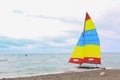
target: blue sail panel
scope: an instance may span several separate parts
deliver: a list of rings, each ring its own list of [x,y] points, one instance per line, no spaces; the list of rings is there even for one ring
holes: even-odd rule
[[[77,46],[84,46],[85,45],[84,41],[85,42],[84,38],[83,33],[82,33],[78,41]]]
[[[97,33],[96,29],[92,29],[94,30],[85,30],[84,33],[85,36],[90,35],[97,35]]]
[[[82,33],[80,39],[78,41],[77,46],[83,46],[87,44],[98,45],[100,45],[100,43],[98,35],[96,29],[92,30],[88,30],[83,32],[85,33]]]

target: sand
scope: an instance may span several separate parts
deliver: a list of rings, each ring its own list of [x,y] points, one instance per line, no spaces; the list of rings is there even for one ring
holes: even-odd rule
[[[38,76],[24,77],[10,78],[6,78],[0,79],[1,80],[120,80],[120,69],[113,69],[115,70],[111,69],[109,70],[96,70],[81,72],[69,72],[56,74],[42,75]]]

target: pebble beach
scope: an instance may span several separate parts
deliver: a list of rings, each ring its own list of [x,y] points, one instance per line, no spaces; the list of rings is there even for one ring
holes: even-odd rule
[[[120,69],[109,69],[105,70],[95,70],[80,72],[68,72],[56,74],[41,75],[36,76],[24,77],[9,78],[4,78],[0,79],[1,80],[120,80]]]

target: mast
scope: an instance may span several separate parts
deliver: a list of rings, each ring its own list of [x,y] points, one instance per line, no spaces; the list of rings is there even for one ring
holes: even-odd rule
[[[86,13],[84,23],[83,33],[84,31],[85,33],[85,27],[86,19],[87,11]]]
[[[84,23],[83,33],[85,32],[86,20],[90,19],[90,17],[88,13],[86,12]],[[84,38],[84,34],[83,35]]]

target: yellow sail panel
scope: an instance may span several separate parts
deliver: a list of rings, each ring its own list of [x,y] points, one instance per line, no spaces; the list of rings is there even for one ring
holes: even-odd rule
[[[92,20],[91,19],[87,19],[89,20],[86,20],[85,25],[85,30],[91,30],[95,29],[95,26]]]
[[[83,48],[85,47],[80,46],[76,46],[71,56],[71,58],[79,58],[83,59],[84,58],[84,54],[81,54],[84,52]]]
[[[82,46],[76,46],[71,56],[71,58],[79,58],[83,59],[85,57],[93,57],[100,58],[101,57],[100,52],[100,46],[94,45],[85,45],[84,47]]]
[[[96,45],[85,45],[84,47],[83,54],[84,52],[84,57],[89,57],[96,58],[100,58],[101,57],[100,52],[100,46]]]

